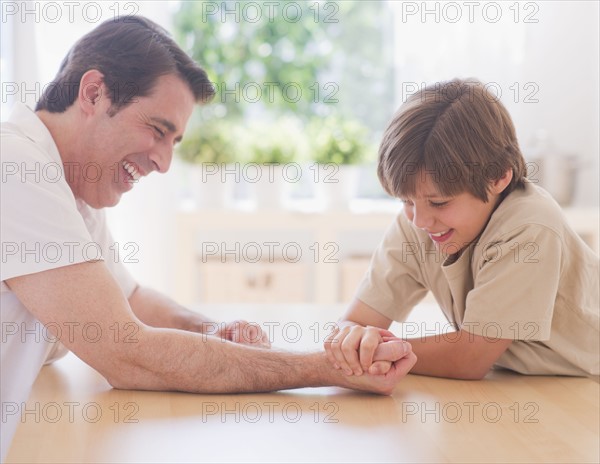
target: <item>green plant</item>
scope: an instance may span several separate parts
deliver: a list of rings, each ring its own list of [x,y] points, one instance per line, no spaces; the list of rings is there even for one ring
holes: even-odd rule
[[[306,158],[308,143],[307,138],[300,122],[294,118],[289,117],[270,122],[260,121],[254,121],[244,127],[243,145],[247,147],[247,161],[260,164],[269,163],[277,163],[281,164],[300,161]]]
[[[224,120],[216,119],[209,122],[188,129],[181,143],[178,147],[177,151],[181,159],[189,163],[195,164],[210,163],[233,163],[237,158],[237,148],[235,142],[235,122],[225,122]]]
[[[335,116],[324,118],[316,118],[311,121],[309,125],[308,131],[311,141],[311,149],[312,159],[320,164],[334,163],[340,165],[345,165],[358,164],[367,161],[370,150],[370,146],[367,141],[368,129],[360,123],[356,121],[343,119]]]
[[[217,92],[213,105],[222,107],[228,115],[247,116],[249,107],[260,106],[281,113],[292,111],[302,115],[310,113],[319,79],[319,71],[326,68],[331,56],[332,48],[328,30],[336,27],[338,23],[324,23],[315,21],[315,4],[307,2],[272,2],[270,7],[256,2],[226,0],[221,2],[207,2],[195,1],[181,2],[181,6],[175,17],[176,38],[199,64],[205,67],[210,79],[216,84]],[[252,21],[247,19],[257,8],[261,13],[260,20]],[[277,11],[272,14],[266,13],[274,7]]]

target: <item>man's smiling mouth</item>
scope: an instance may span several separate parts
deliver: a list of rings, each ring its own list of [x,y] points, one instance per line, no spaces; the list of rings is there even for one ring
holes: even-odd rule
[[[141,175],[138,171],[136,167],[132,164],[126,161],[123,161],[122,164],[125,170],[129,175],[134,182],[138,182],[141,177]]]

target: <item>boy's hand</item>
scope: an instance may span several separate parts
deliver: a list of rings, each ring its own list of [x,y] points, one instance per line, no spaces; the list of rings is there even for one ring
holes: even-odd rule
[[[404,350],[397,350],[402,346],[408,349],[400,358],[392,362],[387,361],[388,365],[388,371],[383,375],[378,375],[370,373],[360,376],[349,376],[341,375],[343,378],[341,385],[349,388],[371,392],[386,395],[392,394],[395,387],[406,375],[413,367],[417,361],[417,357],[412,351],[409,344],[405,342],[400,343],[397,341],[384,342],[381,346],[393,347],[387,354],[393,357]],[[396,352],[396,355],[392,353]]]
[[[324,346],[328,359],[336,369],[341,369],[346,375],[361,375],[365,372],[372,374],[385,374],[390,370],[392,363],[398,360],[398,350],[411,352],[410,344],[395,337],[393,333],[387,330],[376,327],[355,325],[348,325],[335,329],[325,340]]]

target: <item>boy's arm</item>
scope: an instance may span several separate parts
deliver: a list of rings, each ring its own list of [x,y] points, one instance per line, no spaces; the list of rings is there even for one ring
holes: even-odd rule
[[[411,373],[441,377],[463,379],[480,379],[484,377],[496,361],[509,346],[512,340],[508,339],[494,339],[472,334],[464,330],[454,333],[409,339],[417,358],[417,364],[412,368]],[[387,330],[393,321],[356,298],[338,323],[340,329],[330,335],[325,343],[326,352],[331,363],[349,375],[359,375],[370,368],[377,344],[387,336],[393,336]],[[385,364],[381,361],[373,363],[377,372],[385,371]]]
[[[473,334],[463,330],[442,335],[436,335],[411,339],[409,340],[418,359],[416,364],[411,371],[412,373],[439,377],[473,380],[479,380],[485,376],[499,357],[506,351],[512,341],[512,339],[488,338]]]

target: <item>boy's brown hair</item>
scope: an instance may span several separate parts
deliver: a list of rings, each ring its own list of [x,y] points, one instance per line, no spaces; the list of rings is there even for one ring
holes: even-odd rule
[[[490,183],[502,177],[507,170],[512,169],[513,179],[502,194],[506,195],[517,188],[523,188],[526,175],[526,164],[519,147],[513,123],[508,112],[496,96],[489,92],[480,81],[473,79],[465,80],[456,79],[429,86],[408,98],[394,117],[385,132],[379,149],[378,176],[383,187],[390,195],[403,198],[415,195],[417,176],[428,173],[432,177],[441,196],[453,196],[466,191],[487,203]]]

